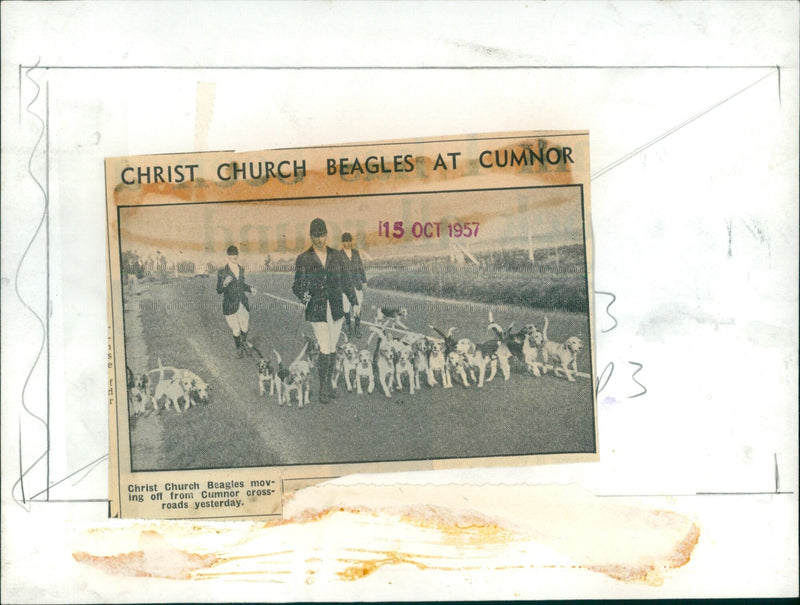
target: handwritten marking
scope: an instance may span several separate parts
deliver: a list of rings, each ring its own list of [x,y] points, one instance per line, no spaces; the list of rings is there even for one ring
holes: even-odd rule
[[[612,299],[606,307],[606,312],[609,317],[614,321],[614,325],[610,328],[605,330],[601,330],[601,333],[605,333],[609,332],[613,330],[618,326],[618,322],[614,315],[611,314],[610,309],[611,305],[616,301],[616,295],[610,292],[600,291],[595,291],[595,294],[598,294],[610,296]]]
[[[613,362],[609,362],[604,368],[600,375],[596,380],[596,395],[598,395],[605,387],[613,374],[615,366]],[[602,380],[608,370],[608,375],[605,379],[603,382]]]
[[[643,390],[635,395],[629,396],[629,398],[635,398],[643,395],[647,393],[647,388],[641,383],[636,379],[636,375],[640,372],[643,367],[643,365],[637,362],[629,361],[628,363],[632,365],[637,366],[637,369],[632,373],[631,378],[634,382],[640,386]]]

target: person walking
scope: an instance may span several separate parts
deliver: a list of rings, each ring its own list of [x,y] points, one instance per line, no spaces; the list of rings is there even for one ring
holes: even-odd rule
[[[244,269],[239,263],[238,256],[239,252],[236,246],[232,245],[227,248],[227,262],[218,272],[216,289],[217,293],[223,295],[222,308],[224,317],[233,334],[236,348],[236,358],[242,358],[246,352],[249,356],[251,344],[247,342],[249,323],[249,303],[246,293],[257,294],[256,289],[245,283]]]
[[[315,218],[310,225],[311,247],[296,258],[295,277],[292,290],[305,306],[304,318],[310,323],[320,349],[318,369],[320,383],[319,400],[324,404],[336,396],[331,383],[331,378],[335,363],[336,349],[344,317],[343,300],[345,295],[354,309],[359,306],[355,291],[347,274],[346,259],[343,252],[327,246],[327,226],[321,218]]]
[[[361,316],[360,311],[363,305],[364,289],[367,281],[360,253],[354,246],[353,237],[349,232],[344,232],[341,237],[342,248],[346,261],[347,273],[355,291],[358,305],[351,306],[347,297],[343,293],[343,308],[347,335],[360,339],[362,335],[361,330]],[[351,321],[351,310],[352,312],[352,324]]]

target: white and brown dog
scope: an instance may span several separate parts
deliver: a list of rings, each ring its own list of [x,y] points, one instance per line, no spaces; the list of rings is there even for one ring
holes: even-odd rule
[[[191,404],[191,398],[184,388],[180,380],[176,378],[172,378],[159,381],[155,389],[153,400],[156,406],[161,402],[165,411],[172,405],[176,412],[181,412],[181,402],[183,402],[184,410],[188,410]]]
[[[539,346],[542,341],[542,335],[533,323],[527,324],[517,331],[512,331],[514,321],[505,329],[495,322],[491,311],[490,310],[488,331],[493,334],[498,340],[504,344],[508,352],[508,361],[513,358],[527,366],[526,355],[523,350],[530,336],[531,339],[528,345]],[[505,351],[500,351],[499,358],[505,357]],[[501,360],[501,367],[505,373],[505,367]]]
[[[185,369],[181,371],[181,378],[185,389],[189,395],[192,405],[199,403],[204,405],[210,403],[210,387],[207,383],[194,373]]]
[[[397,326],[407,330],[407,326],[401,321],[408,317],[408,310],[404,307],[397,307],[381,306],[377,311],[375,323],[385,328],[393,328]]]
[[[419,391],[421,382],[420,376],[425,373],[428,386],[434,386],[435,384],[430,367],[429,359],[431,351],[431,343],[428,338],[421,335],[410,341],[415,388]]]
[[[268,386],[270,396],[275,395],[276,385],[276,370],[270,361],[265,358],[260,358],[257,364],[257,377],[260,395],[265,396],[267,392],[267,388]]]
[[[128,392],[129,412],[133,416],[145,413],[148,401],[154,405],[152,398],[148,391],[148,386],[149,380],[147,374],[138,374],[134,375],[130,368],[126,366],[126,379]]]
[[[352,392],[353,388],[351,378],[351,374],[355,373],[358,360],[358,349],[356,345],[349,342],[346,335],[344,335],[344,343],[337,348],[334,368],[331,378],[331,382],[334,389],[338,388],[339,377],[344,376],[345,384],[348,392]]]
[[[457,351],[463,355],[472,382],[476,382],[478,387],[482,388],[486,382],[491,382],[496,375],[499,365],[502,369],[505,381],[510,379],[510,366],[508,360],[511,354],[505,344],[499,340],[491,340],[478,344],[473,343],[468,339],[460,339],[457,344]],[[487,367],[490,372],[487,377]]]
[[[546,316],[542,335],[543,341],[541,348],[542,359],[544,364],[549,364],[551,357],[553,361],[554,376],[563,373],[567,380],[571,382],[575,381],[574,377],[577,373],[577,357],[582,347],[582,342],[577,336],[569,337],[564,343],[560,343],[549,341],[547,337],[548,320]]]
[[[438,339],[428,339],[430,350],[428,358],[428,385],[433,386],[437,385],[436,376],[438,372],[441,381],[444,388],[451,388],[452,386],[450,371],[445,352],[445,341]]]
[[[371,327],[371,330],[379,336],[373,359],[377,370],[379,383],[386,397],[391,397],[391,394],[395,377],[395,349],[390,338],[386,335],[384,331],[378,328]]]
[[[466,370],[467,366],[464,355],[456,350],[449,352],[447,359],[447,364],[451,380],[453,376],[458,377],[464,387],[469,387],[470,385]]]
[[[363,394],[362,381],[367,380],[367,393],[371,394],[374,390],[375,384],[372,355],[368,349],[362,349],[358,354],[355,372],[355,381],[357,394]]]
[[[525,365],[530,373],[537,377],[541,376],[543,369],[543,363],[539,361],[540,351],[543,341],[543,335],[537,330],[524,336],[522,348],[522,355]]]
[[[394,348],[395,370],[395,374],[397,387],[398,391],[403,389],[403,377],[407,377],[409,388],[409,394],[413,395],[415,391],[415,385],[414,368],[412,360],[413,355],[411,345],[401,340],[394,340],[392,344]]]
[[[276,372],[277,382],[278,403],[281,407],[284,403],[291,408],[292,392],[294,394],[300,409],[310,402],[310,381],[311,365],[306,355],[308,343],[305,343],[300,353],[287,369],[283,367],[281,357],[277,351],[273,350],[276,357],[278,368]]]
[[[198,403],[207,404],[210,400],[210,387],[207,383],[191,370],[164,366],[159,358],[158,363],[158,369],[149,371],[148,373],[158,372],[159,376],[152,398],[154,408],[158,410],[158,404],[162,402],[165,410],[171,405],[176,411],[180,412],[180,405],[182,401],[184,411]],[[166,373],[172,373],[171,377],[167,378]]]

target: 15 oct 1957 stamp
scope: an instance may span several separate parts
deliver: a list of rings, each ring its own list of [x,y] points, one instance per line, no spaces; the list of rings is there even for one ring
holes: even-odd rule
[[[207,153],[111,158],[106,161],[109,283],[109,376],[112,516],[151,518],[252,518],[281,516],[281,496],[307,484],[349,473],[595,460],[597,453],[591,266],[588,132],[547,131],[432,138],[274,151]]]

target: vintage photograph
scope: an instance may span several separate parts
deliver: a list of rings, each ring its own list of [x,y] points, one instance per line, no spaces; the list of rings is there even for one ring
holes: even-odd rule
[[[118,207],[118,221],[131,471],[185,470],[497,457],[596,452],[583,186],[568,185],[350,196],[332,198]]]
[[[329,478],[358,473],[596,461],[598,457],[593,330],[588,132],[543,131],[429,138],[275,150],[172,154],[107,158],[109,302],[109,384],[112,516],[147,518],[280,518],[286,495]]]

